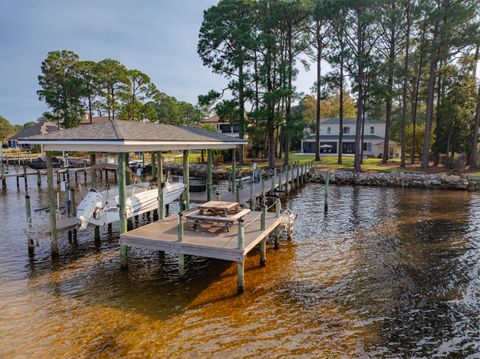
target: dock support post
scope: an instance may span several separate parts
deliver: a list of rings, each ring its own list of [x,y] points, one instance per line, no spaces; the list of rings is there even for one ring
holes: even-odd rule
[[[327,211],[328,211],[328,201],[329,183],[329,175],[327,174],[325,178],[324,193],[324,210]]]
[[[297,191],[300,187],[300,164],[297,164],[296,169],[296,179]]]
[[[158,217],[162,221],[165,217],[165,206],[164,201],[165,203],[164,193],[165,185],[163,171],[163,156],[161,152],[158,152],[156,156],[157,161],[158,179],[158,211],[157,209]]]
[[[239,294],[244,292],[244,259],[243,259],[237,262],[237,291]],[[237,247],[239,249],[244,250],[244,219],[240,218],[238,221]],[[243,253],[242,256],[243,258]]]
[[[282,189],[282,168],[281,166],[279,171],[278,178],[278,191],[281,191]]]
[[[252,173],[251,183],[250,188],[250,210],[254,210],[255,209],[255,205],[254,188],[254,174]]]
[[[31,206],[30,197],[28,193],[25,196],[26,219],[26,223],[28,236],[27,240],[28,250],[30,256],[33,255],[34,251],[34,242],[30,234],[30,230],[32,226],[32,221]]]
[[[236,198],[236,202],[239,203],[240,203],[240,186],[236,186],[236,193],[235,191]]]
[[[235,193],[236,191],[236,148],[233,148],[232,151],[232,193]]]
[[[183,242],[184,227],[183,226],[183,214],[181,210],[178,215],[178,223],[177,227],[178,235],[178,242]],[[185,272],[185,265],[184,254],[179,252],[178,256],[179,274],[180,276],[184,276]]]
[[[215,194],[216,201],[220,201],[221,199],[220,192],[217,190]]]
[[[187,150],[183,150],[183,179],[185,187],[184,195],[184,199],[186,203],[186,209],[189,209],[190,205],[189,183],[189,151]]]
[[[57,229],[56,214],[55,195],[53,187],[52,157],[52,151],[46,151],[47,173],[47,187],[49,203],[49,217],[50,221],[51,243],[51,251],[52,257],[57,257],[59,254],[58,244]]]
[[[76,189],[72,188],[70,190],[70,202],[71,214],[74,218],[75,217],[77,216],[77,212],[75,196],[75,190]],[[73,240],[76,241],[77,239],[77,230],[75,227],[73,230]]]
[[[7,189],[5,173],[5,167],[2,162],[2,164],[0,164],[0,175],[2,179],[2,189],[5,190]],[[6,165],[8,168],[8,158],[7,156],[6,160],[7,165]]]
[[[263,173],[261,171],[260,175],[261,185],[261,205],[263,206],[265,203],[265,182],[263,177]]]
[[[28,187],[28,183],[27,172],[27,167],[25,161],[23,164],[23,170],[24,182],[25,188],[27,191]]]
[[[260,266],[265,268],[266,264],[266,238],[264,238],[260,243]],[[266,216],[267,208],[265,204],[262,204],[261,217],[261,229],[263,232],[266,228]]]
[[[211,201],[212,199],[212,173],[213,157],[213,152],[210,148],[207,151],[207,201]]]
[[[290,167],[288,164],[286,167],[286,176],[285,191],[288,196],[289,191],[289,187],[290,173]]]
[[[153,152],[151,154],[151,162],[152,178],[154,178],[158,177],[157,172],[157,165],[156,154],[157,153]],[[160,185],[160,181],[158,181],[159,186]]]
[[[125,155],[122,153],[118,153],[118,175],[119,197],[119,212],[120,232],[121,234],[126,232],[127,228],[126,213],[126,190]],[[127,246],[121,244],[120,249],[120,253],[121,269],[128,269],[128,251]]]
[[[124,171],[125,181],[126,185],[130,185],[130,181],[129,162],[129,153],[124,153],[124,160],[125,164]]]
[[[97,189],[97,180],[96,159],[96,154],[91,152],[90,157],[90,162],[91,168],[90,166],[91,174],[91,188]],[[100,239],[100,230],[99,226],[94,226],[94,241],[99,243]]]
[[[95,168],[96,162],[96,157],[95,153],[91,153],[90,156],[90,168],[91,182],[91,186],[92,188],[96,188],[97,184],[96,171],[96,166]]]
[[[275,189],[275,179],[277,175],[277,171],[275,167],[271,178],[271,192],[273,193]]]
[[[279,218],[280,217],[281,207],[280,197],[278,193],[276,197],[275,208],[275,214],[276,218]],[[280,234],[278,226],[275,230],[274,248],[277,249],[279,248],[279,244]]]

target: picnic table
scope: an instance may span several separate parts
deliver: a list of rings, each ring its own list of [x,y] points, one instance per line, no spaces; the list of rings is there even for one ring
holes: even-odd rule
[[[187,215],[185,219],[194,221],[192,228],[197,229],[201,222],[211,224],[221,224],[229,231],[231,225],[236,221],[249,213],[250,209],[241,209],[240,204],[236,202],[210,201],[199,206],[199,209]]]

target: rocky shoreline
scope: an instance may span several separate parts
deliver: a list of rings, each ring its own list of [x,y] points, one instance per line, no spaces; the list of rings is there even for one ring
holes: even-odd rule
[[[366,172],[356,175],[350,171],[315,169],[312,178],[312,182],[324,183],[327,176],[329,177],[329,182],[334,184],[347,185],[374,186],[415,188],[432,189],[464,190],[469,191],[476,191],[480,190],[480,177],[471,177],[464,175],[426,174],[417,173],[395,172],[383,173],[385,172]]]

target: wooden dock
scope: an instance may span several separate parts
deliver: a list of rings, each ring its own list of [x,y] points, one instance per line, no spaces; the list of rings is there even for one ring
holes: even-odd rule
[[[145,248],[153,250],[174,253],[178,255],[179,272],[182,277],[185,273],[184,262],[184,254],[237,262],[237,291],[240,293],[244,291],[244,262],[248,253],[258,245],[260,246],[260,266],[266,266],[266,242],[271,233],[275,233],[275,243],[278,248],[279,233],[278,229],[282,222],[280,215],[280,200],[276,199],[276,213],[268,213],[264,205],[261,212],[255,211],[250,212],[227,231],[224,226],[200,227],[189,221],[185,221],[185,216],[181,213],[177,216],[172,216],[124,233],[120,235],[120,245],[125,248],[132,247]],[[126,263],[126,251],[122,260]]]
[[[176,215],[168,217],[164,220],[153,222],[120,235],[120,244],[123,245],[173,253],[180,253],[218,259],[233,261],[243,261],[249,252],[275,229],[280,225],[280,218],[273,213],[266,213],[265,229],[261,230],[260,211],[252,211],[244,217],[245,225],[244,248],[238,248],[238,225],[231,226],[230,232],[220,227],[217,232],[211,232],[205,229],[193,230],[191,221],[184,223],[184,227],[183,242],[178,242],[178,221]]]

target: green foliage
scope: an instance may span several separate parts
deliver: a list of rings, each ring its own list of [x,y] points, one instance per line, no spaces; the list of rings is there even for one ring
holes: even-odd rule
[[[0,144],[10,135],[14,133],[14,127],[7,119],[0,115]]]

